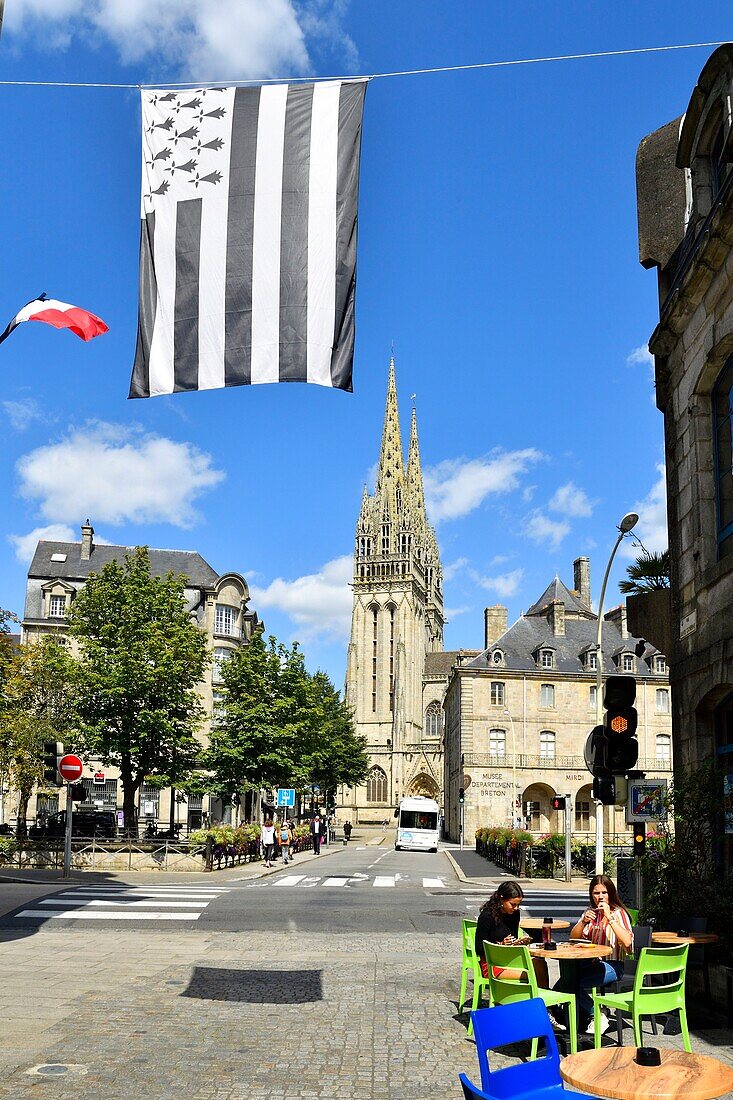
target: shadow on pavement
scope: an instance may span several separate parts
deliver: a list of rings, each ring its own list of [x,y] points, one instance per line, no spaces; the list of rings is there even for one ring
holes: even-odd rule
[[[202,999],[260,1004],[299,1004],[323,1001],[322,970],[240,970],[195,966],[188,987],[180,996]]]

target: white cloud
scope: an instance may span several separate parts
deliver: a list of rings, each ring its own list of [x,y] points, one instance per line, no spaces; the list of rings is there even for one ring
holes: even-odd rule
[[[521,567],[511,572],[489,576],[483,576],[475,572],[471,573],[473,578],[479,586],[500,596],[506,598],[514,596],[517,592],[524,575],[524,571]]]
[[[445,619],[447,623],[459,616],[474,610],[471,606],[460,606],[462,607],[448,608],[444,608]]]
[[[173,67],[183,79],[211,81],[273,77],[295,73],[306,75],[311,66],[306,37],[336,48],[352,66],[357,60],[354,44],[342,28],[346,4],[307,0],[297,4],[291,0],[14,0],[8,7],[5,23],[6,35],[30,36],[50,49],[68,49],[76,38],[83,37],[102,47],[111,45],[125,64],[149,62]]]
[[[564,521],[555,521],[546,516],[541,510],[537,509],[526,518],[524,528],[525,534],[533,541],[539,544],[547,544],[552,550],[557,548],[570,531],[570,525]]]
[[[650,352],[647,345],[644,344],[632,350],[627,357],[626,361],[627,365],[632,366],[641,364],[647,366],[652,386],[656,383],[655,372],[654,357]]]
[[[184,528],[193,526],[199,518],[193,504],[202,494],[218,485],[226,475],[212,467],[212,457],[191,444],[144,433],[138,429],[98,422],[73,431],[59,442],[40,447],[21,458],[17,465],[20,481],[20,494],[26,499],[38,501],[41,515],[48,521],[58,523],[77,522],[88,515],[93,522],[124,523],[167,523]]]
[[[2,402],[2,407],[14,431],[23,432],[33,421],[42,419],[42,413],[36,401],[30,397],[16,401],[8,400]]]
[[[29,563],[33,556],[38,541],[70,542],[79,541],[80,537],[70,526],[63,524],[52,524],[44,527],[38,527],[24,535],[9,535],[8,540],[14,547],[17,560],[23,564]]]
[[[319,571],[290,580],[277,578],[266,587],[250,586],[253,605],[258,609],[275,608],[287,614],[301,630],[301,637],[306,640],[320,636],[336,638],[342,640],[348,638],[350,627],[353,597],[350,585],[353,575],[353,559],[351,555],[345,555],[325,563]]]
[[[486,497],[493,494],[505,494],[517,488],[522,474],[544,457],[540,452],[532,447],[521,450],[508,452],[494,451],[481,459],[449,459],[424,470],[424,478],[427,509],[432,522],[455,519],[464,516],[479,507]]]
[[[466,568],[469,562],[469,559],[465,557],[460,557],[454,561],[445,565],[443,568],[443,577],[444,581],[450,580]]]
[[[656,468],[658,476],[656,481],[645,498],[633,505],[632,510],[640,516],[639,521],[632,533],[638,535],[645,548],[650,552],[662,552],[668,548],[666,477],[665,464],[659,464]],[[640,547],[634,545],[632,539],[625,539],[620,550],[626,558],[634,559],[640,555]]]
[[[558,488],[548,504],[550,510],[572,517],[590,517],[593,510],[593,505],[587,496],[584,490],[578,487],[571,481]]]

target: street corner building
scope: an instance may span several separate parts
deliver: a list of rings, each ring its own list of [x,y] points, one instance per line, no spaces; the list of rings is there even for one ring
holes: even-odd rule
[[[222,666],[232,652],[248,642],[260,625],[257,614],[249,606],[249,589],[245,578],[237,572],[218,574],[196,551],[149,549],[151,571],[162,578],[169,572],[186,576],[185,595],[188,612],[208,638],[213,661],[198,689],[206,717],[200,734],[205,743],[217,702],[222,693]],[[51,635],[74,647],[76,643],[66,635],[67,613],[75,597],[92,573],[98,574],[111,560],[121,562],[133,547],[94,543],[94,526],[88,520],[81,526],[81,542],[38,541],[28,573],[25,607],[20,640],[27,645]],[[118,770],[91,759],[82,779],[86,794],[80,808],[99,808],[116,811],[122,804]],[[212,820],[226,820],[232,809],[210,795],[189,795],[183,802],[179,793],[176,798],[175,819],[186,831],[200,827],[205,813]],[[169,822],[171,792],[143,782],[139,796],[139,820]],[[66,807],[59,803],[59,791],[36,791],[29,807],[29,817],[53,813]],[[6,795],[5,820],[13,814],[13,790]]]
[[[574,561],[574,590],[555,577],[535,603],[509,628],[506,608],[498,604],[485,610],[485,650],[473,657],[465,656],[453,666],[445,697],[445,749],[444,808],[446,834],[453,840],[459,840],[463,815],[463,833],[470,844],[477,828],[495,825],[506,827],[519,823],[534,834],[565,831],[564,813],[551,807],[554,795],[570,795],[573,835],[589,841],[596,837],[592,781],[584,759],[585,742],[596,719],[597,662],[596,639],[598,620],[591,607],[590,564],[586,556]],[[625,604],[605,613],[601,633],[603,679],[612,674],[634,675],[637,683],[639,766],[651,780],[671,780],[672,765],[670,699],[666,654],[651,641],[630,634]],[[605,836],[629,836],[625,807],[604,808]],[[464,788],[465,804],[459,804],[459,788]]]
[[[351,391],[354,338],[358,191],[362,116],[366,79],[302,84],[142,91],[142,191],[138,335],[130,398],[267,382],[302,381]]]
[[[703,67],[684,114],[643,138],[638,150],[636,168],[640,263],[658,270],[659,322],[648,343],[654,358],[657,404],[664,416],[671,584],[672,642],[669,655],[676,765],[690,767],[716,756],[728,774],[715,847],[723,868],[733,868],[733,818],[729,809],[733,788],[733,128],[730,105],[733,99],[733,43],[718,47]],[[681,107],[690,91],[680,88]]]

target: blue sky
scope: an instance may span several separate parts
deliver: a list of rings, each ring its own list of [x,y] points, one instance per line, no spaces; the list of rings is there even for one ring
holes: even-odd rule
[[[651,550],[666,546],[662,416],[656,409],[646,344],[656,322],[656,276],[638,265],[634,173],[635,150],[642,136],[682,113],[710,48],[372,81],[367,93],[362,154],[354,395],[307,385],[256,386],[127,402],[136,331],[139,216],[139,95],[134,89],[2,86],[3,201],[1,207],[0,327],[40,291],[96,312],[111,332],[88,345],[40,324],[22,325],[0,349],[1,492],[0,605],[22,613],[27,565],[38,537],[76,539],[86,515],[106,542],[198,550],[218,570],[245,574],[258,612],[278,638],[302,640],[308,662],[342,684],[350,611],[350,559],[361,493],[378,458],[390,349],[394,341],[403,435],[409,429],[410,395],[415,392],[429,503],[445,567],[446,648],[481,648],[484,605],[506,603],[512,620],[534,601],[556,573],[572,586],[572,560],[588,553],[595,596],[620,517],[632,508],[640,512],[639,534]],[[722,3],[434,3],[430,0],[298,3],[279,0],[8,0],[0,45],[1,81],[135,84],[381,72],[726,39],[729,8]],[[616,581],[628,562],[619,555]]]

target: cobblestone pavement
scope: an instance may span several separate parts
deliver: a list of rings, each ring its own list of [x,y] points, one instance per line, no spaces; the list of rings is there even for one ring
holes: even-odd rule
[[[281,928],[270,932],[201,934],[194,937],[171,933],[124,932],[113,936],[62,930],[15,937],[5,932],[0,943],[0,1023],[4,1040],[0,1054],[0,1097],[22,1100],[42,1094],[60,1100],[170,1100],[444,1100],[459,1096],[457,1076],[461,1069],[476,1077],[475,1050],[466,1036],[465,1018],[456,1016],[459,944],[457,935],[369,935],[368,942],[355,936],[288,933],[286,917]],[[731,1032],[713,1031],[693,1037],[694,1048],[731,1061]],[[28,1072],[41,1063],[71,1068],[45,1076]],[[659,1044],[681,1046],[679,1036],[659,1036]]]

